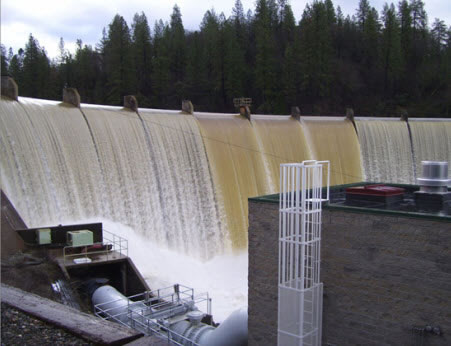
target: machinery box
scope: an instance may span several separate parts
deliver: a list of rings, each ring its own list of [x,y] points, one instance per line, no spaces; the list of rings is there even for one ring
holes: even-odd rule
[[[36,237],[38,245],[51,244],[52,240],[51,239],[51,230],[48,228],[44,228],[46,229],[37,229],[36,232]]]
[[[92,232],[88,230],[81,230],[77,231],[73,231],[67,232],[67,244],[71,246],[77,247],[78,246],[88,246],[93,244],[93,232]]]

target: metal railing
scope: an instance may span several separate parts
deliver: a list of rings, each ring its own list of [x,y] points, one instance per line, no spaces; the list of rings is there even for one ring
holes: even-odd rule
[[[142,293],[128,297],[98,304],[94,306],[94,314],[102,319],[116,322],[128,327],[135,329],[147,335],[155,335],[165,339],[169,342],[176,345],[198,345],[196,342],[174,331],[169,329],[170,324],[186,318],[185,314],[190,311],[197,309],[197,304],[206,304],[207,313],[211,316],[211,299],[207,292],[196,295],[194,293],[194,289],[178,284],[176,285],[167,287],[152,291],[146,291]]]
[[[73,246],[65,246],[63,249],[63,255],[64,265],[68,261],[72,261],[79,258],[85,258],[87,263],[91,261],[92,257],[100,255],[106,255],[106,260],[117,258],[117,255],[124,256],[128,257],[128,240],[117,235],[104,229],[103,230],[103,241],[94,243],[89,245]]]
[[[322,202],[329,200],[329,162],[309,160],[301,163],[281,164],[280,178],[279,219],[279,253],[278,318],[278,345],[315,346],[321,345],[322,335],[322,298],[323,286],[320,280],[321,234]],[[327,175],[326,198],[323,197],[323,169],[327,164]]]

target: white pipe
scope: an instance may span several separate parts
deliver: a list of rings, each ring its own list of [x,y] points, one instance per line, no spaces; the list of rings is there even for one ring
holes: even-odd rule
[[[149,309],[144,303],[140,302],[135,302],[131,301],[123,295],[113,287],[108,285],[104,285],[96,289],[92,295],[91,299],[94,306],[100,304],[100,308],[111,316],[113,316],[116,320],[128,325],[130,325],[130,317],[127,312],[129,308],[133,313],[143,314],[141,312]]]
[[[247,325],[248,319],[247,308],[243,308],[233,312],[229,317],[216,328],[202,323],[183,320],[172,324],[169,328],[170,332],[174,332],[173,339],[178,342],[192,344],[176,335],[178,334],[202,346],[242,346],[247,345],[248,333]],[[101,304],[101,309],[110,315],[115,316],[117,321],[127,325],[131,326],[130,316],[127,313],[129,308],[134,313],[138,314],[148,308],[143,302],[132,302],[111,286],[105,285],[96,289],[92,295],[92,301],[93,305]],[[179,313],[186,313],[185,309]]]
[[[170,331],[174,332],[173,339],[182,344],[192,345],[187,339],[190,340],[202,346],[243,346],[247,345],[248,339],[248,327],[247,329],[248,317],[247,308],[243,308],[233,312],[229,317],[216,328],[210,326],[202,323],[194,324],[186,320],[177,322],[169,327]],[[177,336],[182,335],[185,339],[183,339]]]
[[[216,329],[209,331],[199,340],[199,344],[205,346],[242,346],[247,345],[248,339],[248,317],[247,308],[242,308],[235,311],[223,322]]]

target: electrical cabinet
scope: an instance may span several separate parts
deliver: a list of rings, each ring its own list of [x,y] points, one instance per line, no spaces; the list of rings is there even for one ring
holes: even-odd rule
[[[44,228],[46,229],[37,229],[36,232],[36,237],[38,245],[51,244],[51,230],[48,228]]]
[[[93,232],[88,230],[81,230],[77,231],[73,231],[67,232],[67,244],[70,246],[85,246],[92,245],[93,243]]]

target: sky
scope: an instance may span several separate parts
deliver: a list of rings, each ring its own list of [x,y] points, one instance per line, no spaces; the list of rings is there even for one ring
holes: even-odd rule
[[[131,26],[133,15],[138,12],[144,12],[152,29],[156,20],[169,21],[173,6],[176,2],[181,10],[184,25],[186,30],[197,30],[206,11],[214,8],[217,14],[223,12],[228,18],[236,0],[175,0],[171,1],[163,0],[58,0],[1,0],[1,43],[8,49],[12,46],[14,53],[25,46],[30,33],[38,40],[41,46],[45,48],[50,58],[54,58],[59,55],[58,44],[61,36],[64,40],[66,49],[75,52],[75,42],[79,38],[86,44],[94,46],[100,41],[103,27],[107,27],[117,13],[123,16],[127,22]],[[424,0],[430,24],[437,18],[444,20],[447,25],[451,25],[451,6],[449,0]],[[343,13],[353,15],[358,5],[358,0],[332,0],[335,6],[340,6]],[[301,17],[304,9],[308,1],[304,0],[290,0],[297,22]],[[245,11],[255,9],[255,0],[241,0]],[[381,13],[385,0],[370,0],[370,5],[374,7]]]

